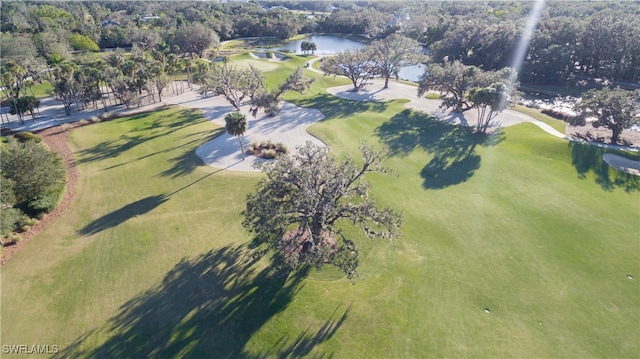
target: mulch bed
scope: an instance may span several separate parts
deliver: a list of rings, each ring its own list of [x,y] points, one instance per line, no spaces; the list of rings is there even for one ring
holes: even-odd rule
[[[575,126],[567,125],[566,130],[566,134],[575,137],[589,141],[599,142],[603,143],[610,144],[611,140],[611,130],[603,127],[595,128],[591,125],[581,126]],[[633,146],[640,146],[640,131],[625,130],[621,133],[618,145]]]
[[[60,129],[60,126],[55,126],[36,133],[43,137],[44,143],[52,150],[59,154],[63,159],[67,173],[67,182],[64,194],[60,204],[51,212],[47,214],[28,230],[19,234],[19,241],[15,244],[3,248],[0,261],[0,265],[4,265],[23,245],[35,237],[53,221],[60,216],[69,208],[74,195],[79,176],[73,155],[68,145],[68,133]],[[80,126],[80,124],[69,124],[70,128]]]
[[[53,221],[61,215],[69,208],[74,195],[79,175],[73,155],[68,144],[68,131],[78,127],[92,124],[92,122],[86,122],[79,121],[65,124],[65,130],[60,126],[56,126],[33,132],[43,137],[44,143],[48,146],[50,150],[54,151],[62,157],[67,171],[67,181],[64,195],[60,203],[54,210],[47,214],[28,230],[17,235],[19,239],[17,243],[2,248],[2,254],[0,260],[0,266],[5,264],[23,245],[35,237]],[[173,106],[160,105],[118,112],[101,121],[113,120],[125,116],[135,115],[172,107]],[[12,131],[2,127],[2,135],[11,135]]]

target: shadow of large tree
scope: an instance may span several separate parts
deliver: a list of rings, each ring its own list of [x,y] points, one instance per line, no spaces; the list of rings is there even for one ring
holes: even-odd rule
[[[217,250],[213,250],[192,259],[184,259],[165,275],[161,283],[138,295],[121,306],[120,311],[103,327],[82,336],[59,353],[56,357],[141,358],[255,358],[268,356],[287,357],[300,357],[308,355],[314,347],[330,338],[346,320],[349,308],[341,316],[339,307],[318,330],[307,329],[294,338],[284,335],[262,353],[251,353],[244,348],[250,338],[274,315],[284,310],[302,286],[304,275],[288,276],[268,268],[262,269],[255,265],[256,259],[242,247],[228,246]],[[94,343],[97,338],[107,336],[107,340],[96,347]],[[317,353],[319,357],[330,356],[330,353]]]
[[[350,116],[356,113],[367,111],[382,112],[386,110],[388,106],[387,102],[377,101],[357,101],[345,99],[326,93],[315,95],[315,96],[297,100],[291,100],[291,102],[300,107],[308,107],[321,110],[326,119],[337,118],[342,118]]]
[[[227,131],[223,128],[218,128],[211,131],[208,136],[195,140],[189,142],[182,145],[180,153],[176,156],[168,160],[172,165],[171,167],[160,173],[160,176],[167,177],[176,178],[187,175],[194,171],[197,168],[205,165],[202,159],[196,154],[195,150],[201,145],[225,133]]]
[[[467,181],[481,165],[481,157],[475,152],[478,145],[484,146],[497,144],[503,140],[503,132],[499,130],[491,135],[476,134],[471,127],[455,125],[444,122],[424,113],[407,109],[396,115],[376,129],[376,133],[389,149],[391,156],[405,156],[417,149],[422,149],[434,156],[420,172],[424,179],[423,186],[428,189],[440,189]]]
[[[76,154],[76,161],[79,163],[85,163],[99,161],[112,158],[117,157],[139,145],[146,143],[160,137],[169,135],[178,130],[201,122],[205,121],[200,110],[194,109],[182,109],[176,112],[164,112],[166,116],[157,116],[157,114],[152,112],[136,115],[116,120],[122,123],[131,122],[138,122],[139,126],[129,132],[135,133],[140,132],[144,133],[135,135],[123,134],[117,138],[101,142],[90,148],[83,149]],[[170,108],[162,111],[172,111]]]
[[[153,196],[149,196],[134,202],[101,217],[96,219],[78,231],[79,234],[86,235],[91,235],[102,231],[109,228],[115,227],[134,217],[144,214],[152,210],[168,200],[168,196],[162,195],[157,195]]]
[[[601,186],[603,190],[611,191],[617,188],[622,188],[627,192],[640,190],[640,177],[613,169],[604,161],[603,156],[606,153],[615,153],[617,152],[593,145],[573,142],[569,142],[572,158],[572,164],[576,169],[579,178],[586,179],[588,174],[591,173],[595,176],[595,182]]]

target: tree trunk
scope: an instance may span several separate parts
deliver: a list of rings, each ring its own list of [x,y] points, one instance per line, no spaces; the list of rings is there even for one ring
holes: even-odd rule
[[[621,133],[622,131],[623,130],[618,127],[613,127],[612,130],[611,144],[617,144]]]
[[[385,80],[384,89],[387,89],[388,87],[390,75],[388,74],[386,75],[385,76]]]
[[[242,159],[245,160],[245,154],[243,144],[241,138],[241,136],[237,136],[239,142],[241,147]]]

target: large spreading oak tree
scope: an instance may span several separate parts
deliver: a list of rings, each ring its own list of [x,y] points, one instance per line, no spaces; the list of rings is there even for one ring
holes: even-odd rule
[[[582,118],[593,117],[597,120],[591,123],[595,127],[605,127],[612,131],[611,143],[616,145],[623,130],[631,127],[636,124],[640,124],[640,90],[630,91],[618,88],[614,89],[606,88],[599,90],[592,89],[582,94],[581,100],[575,106],[575,110],[580,113]]]
[[[221,67],[212,67],[211,82],[216,93],[221,95],[239,112],[245,98],[246,99],[254,98],[253,97],[259,89],[264,88],[264,82],[261,72],[252,66],[248,69],[239,69],[225,62]]]
[[[447,94],[443,99],[442,107],[447,108],[452,108],[454,112],[462,113],[473,108],[467,96],[473,88],[482,87],[487,87],[494,83],[504,81],[507,79],[512,70],[509,68],[505,68],[498,71],[484,71],[478,67],[465,65],[457,60],[443,64],[431,63],[428,67],[426,71],[419,81],[418,92],[418,96],[423,96],[428,90],[435,90]],[[516,88],[517,84],[511,87]]]
[[[243,225],[256,234],[256,243],[267,253],[273,253],[274,264],[292,270],[298,270],[310,265],[321,267],[327,264],[335,266],[346,273],[349,278],[355,277],[358,264],[358,250],[355,242],[343,236],[340,230],[343,222],[349,222],[361,228],[369,238],[391,238],[398,235],[403,219],[402,214],[387,208],[379,208],[369,194],[370,187],[364,180],[365,174],[373,172],[389,172],[381,164],[382,153],[361,145],[363,161],[356,161],[350,158],[340,161],[329,155],[326,149],[308,142],[297,149],[297,154],[282,156],[271,162],[262,162],[256,165],[267,175],[258,185],[257,192],[248,195]]]
[[[374,77],[380,73],[378,68],[373,60],[373,56],[371,52],[365,48],[361,49],[346,50],[337,54],[334,56],[325,58],[322,62],[320,69],[329,75],[347,77],[352,83],[354,87],[353,91],[356,92],[369,83]]]
[[[280,110],[279,106],[280,98],[283,95],[287,92],[292,91],[304,94],[304,92],[310,88],[315,79],[304,77],[302,69],[299,66],[295,71],[274,89],[269,90],[264,82],[261,82],[261,86],[255,93],[251,101],[251,114],[255,117],[259,109],[263,108],[267,116],[275,116]]]
[[[397,34],[393,34],[383,39],[374,41],[371,45],[370,50],[372,54],[374,63],[380,74],[385,80],[384,88],[388,88],[389,79],[392,77],[398,79],[400,69],[405,66],[415,65],[425,60],[422,47],[416,40]]]

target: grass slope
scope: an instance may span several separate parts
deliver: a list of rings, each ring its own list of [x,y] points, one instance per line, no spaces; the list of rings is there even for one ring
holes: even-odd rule
[[[354,287],[334,272],[311,273],[305,278],[283,278],[247,256],[244,247],[251,237],[240,227],[244,198],[261,176],[214,170],[200,165],[192,150],[221,131],[200,119],[197,112],[180,108],[91,126],[74,131],[72,137],[81,177],[74,205],[67,215],[22,249],[2,270],[2,343],[56,343],[64,349],[60,356],[101,357],[211,357],[330,356],[341,357],[633,357],[639,352],[640,280],[640,200],[638,179],[616,173],[601,162],[601,151],[555,139],[531,124],[516,125],[490,141],[402,108],[403,102],[361,103],[338,99],[323,92],[331,78],[320,77],[306,96],[291,94],[287,97],[296,104],[321,109],[328,118],[310,129],[339,156],[357,155],[360,140],[389,147],[392,155],[385,161],[396,176],[370,175],[374,196],[383,205],[405,211],[404,236],[392,242],[370,242],[346,225],[345,230],[361,245],[361,277]]]

